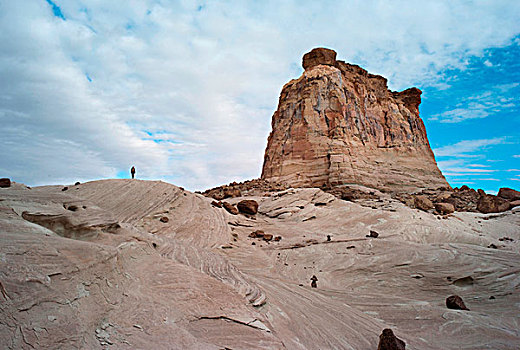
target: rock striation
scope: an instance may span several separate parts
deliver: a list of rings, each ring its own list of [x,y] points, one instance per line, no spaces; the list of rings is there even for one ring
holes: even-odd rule
[[[336,59],[336,51],[317,47],[303,57],[304,72],[299,78],[291,81],[284,86],[280,95],[278,108],[272,118],[272,131],[269,135],[262,172],[262,179],[285,183],[292,186],[332,188],[347,184],[358,184],[391,192],[401,192],[427,188],[450,187],[438,168],[428,141],[424,124],[419,115],[419,105],[421,101],[421,90],[412,88],[399,92],[390,91],[387,86],[387,80],[382,76],[371,74],[362,68]]]

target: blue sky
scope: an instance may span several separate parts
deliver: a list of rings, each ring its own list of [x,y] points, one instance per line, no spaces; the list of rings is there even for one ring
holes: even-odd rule
[[[195,190],[259,176],[272,114],[276,108],[281,86],[302,73],[301,56],[314,47],[322,46],[336,49],[339,58],[360,65],[371,72],[387,77],[392,91],[415,86],[424,91],[420,111],[440,167],[453,187],[465,184],[492,192],[503,186],[520,188],[520,117],[518,112],[520,85],[520,2],[500,0],[486,1],[300,1],[132,1],[36,0],[27,2],[0,0],[0,123],[0,175],[31,185],[64,183],[125,176],[132,165],[136,165],[138,178],[161,179]]]

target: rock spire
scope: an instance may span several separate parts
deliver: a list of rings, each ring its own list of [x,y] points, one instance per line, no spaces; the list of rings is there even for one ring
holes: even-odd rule
[[[298,187],[333,187],[349,184],[359,184],[391,192],[411,191],[424,188],[450,187],[438,168],[428,141],[424,124],[419,115],[419,105],[421,101],[421,90],[412,88],[399,92],[390,91],[387,86],[387,80],[382,76],[370,74],[361,67],[337,60],[335,51],[323,48],[317,48],[304,55],[302,64],[305,70],[300,77],[285,84],[280,95],[278,108],[272,118],[272,128],[265,153],[262,174],[262,179],[281,182]]]

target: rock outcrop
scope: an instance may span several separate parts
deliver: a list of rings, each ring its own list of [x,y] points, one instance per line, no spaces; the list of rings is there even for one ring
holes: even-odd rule
[[[304,72],[300,78],[291,81],[284,86],[281,93],[278,107],[272,118],[272,131],[269,137],[263,164],[262,179],[286,183],[292,186],[329,188],[346,184],[357,184],[392,192],[412,191],[424,188],[450,187],[437,166],[427,138],[424,124],[419,115],[419,105],[421,101],[421,90],[413,88],[398,92],[389,91],[385,77],[371,74],[358,66],[335,60],[336,54],[333,50],[318,48],[304,55],[303,62]]]
[[[500,188],[499,192],[498,193],[498,197],[500,197],[507,200],[512,201],[520,200],[520,192],[510,188]]]

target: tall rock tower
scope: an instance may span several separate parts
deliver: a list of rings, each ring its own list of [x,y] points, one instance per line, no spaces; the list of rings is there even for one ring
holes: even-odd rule
[[[415,87],[399,92],[389,91],[385,77],[371,74],[360,67],[336,60],[336,51],[317,47],[303,56],[304,73],[298,78],[287,83],[281,91],[278,108],[272,118],[272,130],[269,136],[263,164],[262,178],[286,183],[298,187],[333,187],[348,184],[359,184],[391,192],[406,192],[424,188],[435,188],[449,185],[438,168],[427,138],[425,127],[419,115],[419,105],[421,101],[421,91]]]

